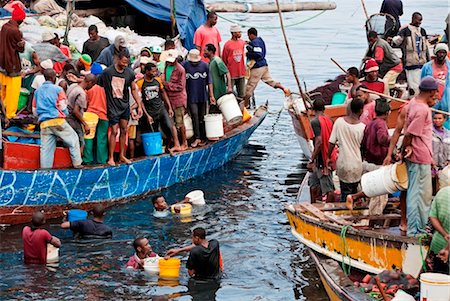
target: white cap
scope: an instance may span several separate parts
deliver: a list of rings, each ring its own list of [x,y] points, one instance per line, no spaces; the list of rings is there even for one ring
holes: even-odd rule
[[[53,40],[55,37],[56,39],[56,37],[55,33],[49,32],[47,31],[42,33],[42,41],[45,42]]]
[[[51,59],[46,59],[48,60],[41,61],[40,64],[41,68],[46,69],[52,69],[53,67],[53,63]]]
[[[172,63],[176,61],[174,60],[176,60],[178,56],[178,52],[174,49],[169,49],[171,50],[168,50],[167,54],[166,61]]]
[[[230,32],[232,33],[236,32],[240,32],[242,31],[240,25],[238,24],[232,24],[230,27]]]

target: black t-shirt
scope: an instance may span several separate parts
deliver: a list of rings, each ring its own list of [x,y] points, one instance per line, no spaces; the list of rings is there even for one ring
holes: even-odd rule
[[[90,39],[84,42],[83,46],[83,50],[82,52],[83,54],[87,54],[91,57],[92,61],[92,62],[96,61],[102,50],[110,45],[109,41],[108,39],[104,37],[100,37],[100,39],[96,41],[91,41]]]
[[[311,120],[311,126],[313,130],[314,136],[314,137],[318,137],[321,136],[321,127],[319,119],[316,117]],[[317,165],[320,167],[324,165],[322,156],[322,152],[319,152],[318,156],[317,157]]]
[[[71,222],[70,223],[70,228],[75,234],[80,236],[81,237],[97,236],[106,237],[111,237],[112,235],[112,229],[108,226],[104,224],[103,223],[88,219],[89,220],[82,220]]]
[[[164,104],[161,95],[161,84],[158,80],[154,78],[151,82],[144,80],[143,81],[141,93],[142,93],[142,100],[147,111],[153,118],[159,116],[164,108]]]
[[[108,116],[120,116],[124,112],[129,109],[129,97],[131,84],[135,79],[135,74],[131,68],[126,68],[121,74],[116,70],[114,64],[103,71],[98,80],[98,84],[103,87],[104,87],[107,101],[107,106]]]
[[[220,264],[220,256],[219,241],[213,239],[208,242],[208,249],[200,245],[193,248],[190,253],[186,266],[190,270],[195,270],[195,279],[218,279],[221,277]]]

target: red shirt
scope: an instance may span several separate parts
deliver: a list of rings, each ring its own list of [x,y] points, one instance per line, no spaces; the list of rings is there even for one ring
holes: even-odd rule
[[[229,70],[231,78],[240,78],[245,76],[246,72],[244,54],[245,40],[240,39],[236,41],[234,40],[230,40],[225,43],[222,53],[222,59],[225,64]]]
[[[386,121],[380,118],[376,118],[369,123],[366,127],[364,133],[364,137],[362,143],[364,150],[364,157],[367,162],[372,163],[378,165],[382,165],[383,161],[387,154],[389,146],[390,140],[387,126]]]
[[[108,120],[107,115],[107,109],[106,96],[104,88],[96,84],[90,89],[86,92],[87,97],[88,101],[87,108],[86,112],[91,112],[97,114],[100,120]]]
[[[442,99],[444,93],[445,85],[447,77],[448,69],[447,64],[445,63],[441,66],[440,66],[433,61],[432,64],[433,77],[438,81],[438,90],[439,94],[438,99]]]
[[[377,46],[375,52],[375,60],[378,62],[383,61],[384,57],[384,50],[381,46]],[[390,71],[394,71],[400,73],[403,71],[403,66],[401,60],[400,63],[397,65],[391,68]]]
[[[135,255],[131,256],[126,264],[126,268],[139,269],[143,269],[144,267],[144,259],[140,259],[137,255],[138,254],[133,254]],[[156,253],[152,252],[149,257],[157,257],[158,255]]]
[[[406,133],[412,134],[413,136],[411,144],[412,146],[412,154],[409,160],[414,163],[421,164],[431,164],[433,160],[432,155],[432,120],[431,111],[427,104],[416,102],[414,98],[410,103],[407,112],[406,127]]]
[[[47,244],[52,240],[52,236],[47,230],[41,229],[37,229],[33,231],[29,226],[25,226],[23,230],[22,234],[24,253],[24,259],[26,264],[46,264],[47,256]]]
[[[66,63],[67,62],[54,62],[53,67],[53,68],[57,74],[60,74],[64,67]],[[71,54],[70,49],[68,46],[61,44],[60,47],[61,52],[69,59],[71,58]]]
[[[384,82],[378,79],[376,81],[372,82],[368,82],[368,81],[364,79],[365,80],[361,81],[361,85],[366,85],[370,91],[371,90],[380,93],[384,93],[385,86]]]
[[[376,117],[375,107],[376,103],[375,101],[371,101],[370,103],[364,105],[363,112],[361,116],[360,117],[360,121],[364,123],[367,127],[369,125],[371,121],[375,119]]]
[[[212,44],[216,47],[216,51],[215,56],[219,56],[220,58],[219,45],[221,41],[221,37],[220,33],[216,27],[206,27],[205,25],[201,25],[195,32],[194,37],[194,44],[199,47],[200,47],[200,53],[202,60],[208,63],[210,61],[204,57],[203,54],[204,49],[207,44]]]

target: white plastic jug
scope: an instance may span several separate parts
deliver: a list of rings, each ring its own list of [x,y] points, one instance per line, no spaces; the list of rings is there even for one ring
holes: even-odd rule
[[[204,116],[206,135],[207,139],[217,139],[223,136],[224,134],[223,123],[222,121],[223,119],[221,114],[209,114]]]
[[[191,118],[189,114],[185,114],[184,117],[184,123],[186,131],[186,138],[189,139],[193,137],[194,135],[193,127],[193,123]]]
[[[159,263],[160,257],[158,256],[154,257],[144,258],[144,270],[149,273],[152,274],[159,274]]]
[[[194,190],[187,194],[185,197],[190,199],[190,203],[193,205],[202,206],[200,205],[205,205],[204,194],[202,190]]]
[[[236,98],[233,94],[227,94],[217,99],[217,104],[224,117],[228,124],[237,124],[241,122],[242,122],[242,118],[243,116]]]

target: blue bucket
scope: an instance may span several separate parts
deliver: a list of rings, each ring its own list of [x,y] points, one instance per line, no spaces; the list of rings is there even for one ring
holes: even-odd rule
[[[152,133],[147,133],[141,134],[143,146],[144,146],[144,152],[146,156],[151,156],[158,155],[163,153],[162,142],[162,136],[160,132],[150,132]]]
[[[68,221],[71,222],[79,220],[83,220],[87,219],[88,214],[86,211],[78,209],[73,209],[68,211]]]

